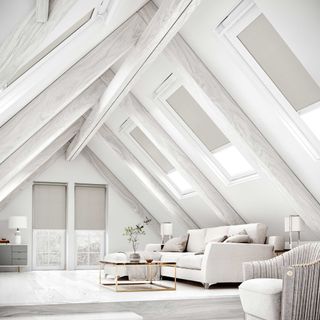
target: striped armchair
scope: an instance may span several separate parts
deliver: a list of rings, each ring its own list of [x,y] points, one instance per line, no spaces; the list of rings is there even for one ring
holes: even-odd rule
[[[285,320],[320,320],[320,242],[303,245],[272,259],[263,261],[247,262],[243,264],[244,276],[245,281],[240,287],[240,295],[242,304],[247,315],[247,319],[270,319],[274,320],[278,319]],[[268,310],[263,311],[263,307],[256,310],[250,310],[255,301],[248,302],[244,297],[250,290],[250,286],[254,288],[251,294],[256,290],[257,294],[261,293],[266,296],[264,290],[269,291],[269,295],[273,294],[273,298],[269,302]],[[273,306],[273,311],[271,304],[279,304],[278,308]],[[278,290],[278,299],[276,296]]]

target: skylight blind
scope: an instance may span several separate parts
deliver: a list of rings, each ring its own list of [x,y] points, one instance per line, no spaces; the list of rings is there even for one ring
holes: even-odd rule
[[[158,165],[163,171],[167,174],[173,170],[175,170],[173,166],[163,155],[150,140],[142,131],[140,128],[136,127],[130,133],[130,134],[135,140],[144,150]]]
[[[39,184],[33,184],[33,229],[66,229],[66,185],[62,184]]]
[[[174,92],[167,100],[167,101],[172,108],[207,148],[210,152],[230,142],[228,140],[210,118],[193,98],[185,88],[182,86]]]
[[[75,185],[75,230],[104,230],[106,226],[106,186],[88,185]]]
[[[237,36],[246,48],[264,71],[270,78],[294,108],[298,111],[320,100],[320,88],[291,50],[286,43],[263,14],[261,14]]]

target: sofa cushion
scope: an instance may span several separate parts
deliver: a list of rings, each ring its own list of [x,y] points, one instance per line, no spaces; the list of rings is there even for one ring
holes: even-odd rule
[[[262,319],[269,320],[280,320],[281,305],[282,283],[282,279],[252,279],[244,282],[240,285],[239,290],[241,302],[245,313],[255,316]]]
[[[259,223],[251,223],[253,224],[234,225],[230,226],[229,229],[228,235],[230,236],[238,233],[242,231],[243,230],[245,230],[254,243],[264,244],[267,234],[267,226],[263,224]]]
[[[173,238],[169,240],[165,243],[163,248],[162,251],[167,252],[181,252],[185,251],[186,246],[188,237],[184,236],[185,237],[179,237]]]
[[[197,252],[201,251],[205,249],[205,241],[206,229],[195,229],[193,230],[188,230],[189,237],[187,247],[187,251],[190,252]]]
[[[190,255],[194,255],[194,253],[190,252],[161,252],[161,261],[168,262],[177,262],[181,257]]]
[[[224,242],[227,243],[251,243],[252,241],[252,239],[248,236],[250,235],[241,234],[237,234],[239,235],[234,235],[227,238]]]
[[[213,241],[219,237],[227,236],[228,234],[228,232],[229,226],[221,226],[219,227],[208,228],[206,229],[205,244],[206,244]]]
[[[201,270],[203,255],[185,255],[183,256],[178,258],[177,263],[177,267],[189,269]]]

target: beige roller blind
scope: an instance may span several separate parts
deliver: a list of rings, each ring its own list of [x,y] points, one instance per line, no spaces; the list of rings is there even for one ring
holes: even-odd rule
[[[214,123],[206,113],[193,98],[187,90],[182,86],[174,92],[167,100],[168,103],[179,116],[201,141],[205,145],[209,151],[212,151],[230,142],[229,141],[220,130]]]
[[[106,226],[106,187],[98,185],[83,185],[77,184],[75,187],[75,230],[104,230]]]
[[[263,14],[261,14],[237,36],[257,62],[270,78],[295,109],[298,111],[320,100],[320,88],[291,50],[286,43]]]
[[[66,190],[67,186],[63,184],[33,184],[33,229],[66,229]]]
[[[152,142],[143,132],[139,127],[135,127],[130,133],[130,134],[135,140],[145,151],[152,159],[166,174],[175,169],[174,168],[172,164],[171,164],[157,148]]]

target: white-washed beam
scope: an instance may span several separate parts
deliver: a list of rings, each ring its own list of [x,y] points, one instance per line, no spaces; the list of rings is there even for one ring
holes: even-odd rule
[[[64,154],[67,148],[67,145],[66,145],[59,150],[46,162],[38,168],[35,172],[19,185],[8,194],[7,195],[1,202],[0,200],[0,216],[1,214],[1,210],[3,210],[6,206],[9,203],[22,191],[31,183],[35,180],[37,176],[38,176],[51,166],[56,160]]]
[[[100,173],[105,179],[110,186],[114,188],[114,189],[118,194],[129,206],[132,210],[138,214],[143,218],[148,217],[152,219],[151,226],[156,233],[159,233],[160,224],[146,208],[141,203],[122,183],[111,171],[96,155],[90,148],[86,147],[82,153],[90,162]]]
[[[73,140],[67,151],[67,159],[71,160],[76,157],[101,126],[105,120],[109,111],[117,107],[122,100],[134,85],[146,69],[157,57],[183,25],[199,4],[201,0],[163,0],[159,9],[139,39],[136,45],[126,58],[113,80],[101,98],[100,102],[93,109],[80,131]]]
[[[88,87],[99,77],[116,61],[124,55],[136,42],[146,25],[138,15],[133,16],[118,28],[93,50],[78,62],[32,101],[22,110],[0,128],[0,164],[32,136],[36,132],[62,110],[84,90]]]
[[[167,209],[170,214],[176,219],[183,222],[188,229],[194,228],[198,228],[198,226],[190,217],[169,194],[153,176],[149,172],[131,152],[105,124],[99,129],[98,133],[104,138],[104,140],[108,145],[134,173],[144,184],[145,186],[149,188],[153,196],[155,196]]]
[[[193,186],[199,194],[221,221],[227,224],[240,224],[245,222],[234,209],[211,183],[202,173],[192,161],[185,153],[144,107],[132,94],[129,94],[124,101],[124,105],[129,112],[131,117],[140,127],[145,129],[153,138],[153,141],[160,151],[164,154],[177,170],[187,177],[191,181]]]
[[[208,105],[214,114],[218,124],[227,133],[233,136],[235,142],[249,153],[261,166],[275,184],[283,193],[290,202],[296,213],[300,215],[310,228],[317,231],[320,231],[320,207],[319,203],[295,174],[254,124],[242,110],[241,108],[195,53],[179,34],[170,43],[164,52],[171,61],[175,64],[183,78],[186,85],[198,103]],[[150,20],[156,9],[153,5],[147,5],[140,13],[147,23]]]
[[[49,13],[49,0],[37,0],[36,3],[36,21],[42,23],[43,23],[47,22]]]
[[[60,149],[72,138],[79,129],[84,119],[80,119],[72,125],[68,130],[61,135],[52,143],[44,150],[32,161],[26,166],[2,188],[0,190],[0,203],[17,188],[32,175],[45,163]]]
[[[13,154],[0,164],[0,189],[6,184],[29,163],[35,159],[40,152],[41,152],[53,142],[57,138],[62,134],[94,105],[98,102],[99,98],[106,87],[106,83],[100,79],[97,79],[94,83],[69,104],[65,109],[58,114],[49,122],[38,131],[17,150]]]

